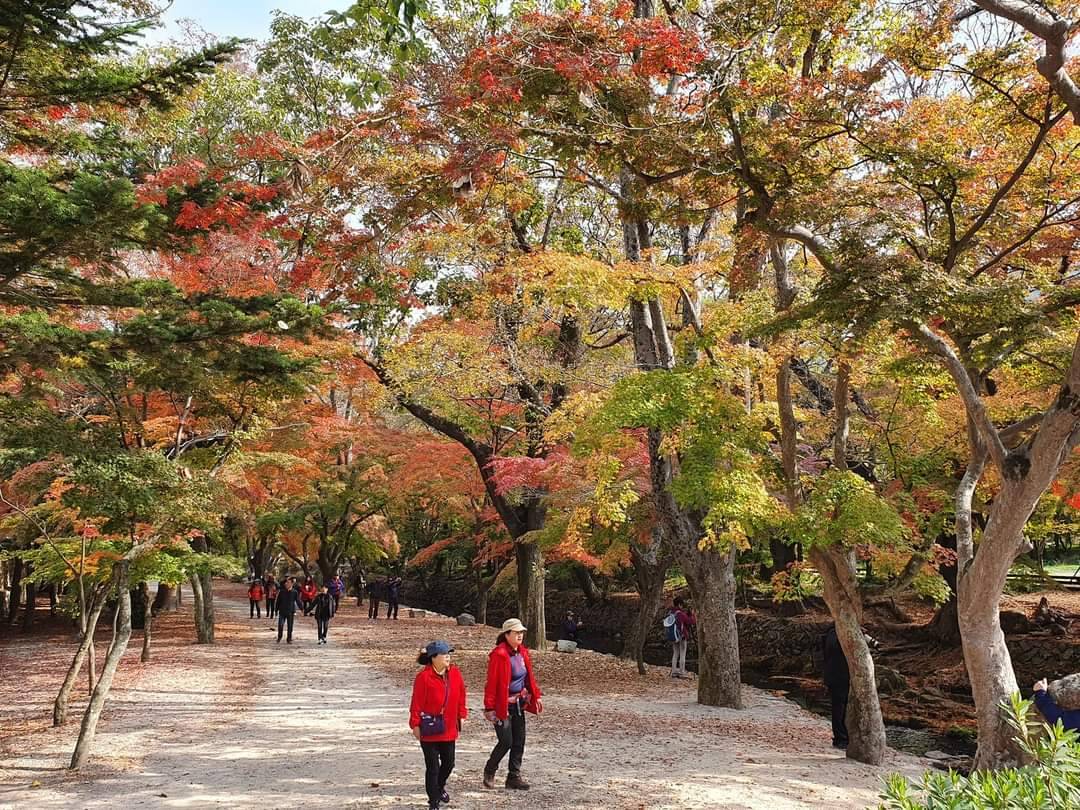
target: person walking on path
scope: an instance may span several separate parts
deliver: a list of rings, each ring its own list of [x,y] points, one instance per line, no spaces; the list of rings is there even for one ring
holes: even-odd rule
[[[327,586],[323,586],[320,593],[314,598],[312,609],[317,625],[318,639],[317,643],[326,645],[329,622],[335,611],[334,601],[328,590]]]
[[[421,652],[416,662],[424,667],[415,678],[412,693],[409,724],[414,736],[420,743],[425,763],[425,785],[430,810],[437,810],[440,804],[450,804],[450,797],[446,790],[447,781],[454,767],[456,742],[467,712],[465,684],[459,670],[450,664],[450,654],[454,649],[445,641],[438,640],[430,642]]]
[[[397,576],[392,576],[387,579],[386,584],[386,595],[388,608],[387,619],[398,620],[399,597],[402,584],[402,578]]]
[[[1048,687],[1047,679],[1043,678],[1036,682],[1033,687],[1035,704],[1048,723],[1052,725],[1060,720],[1065,730],[1080,731],[1080,710],[1070,710],[1061,708],[1047,691]]]
[[[686,669],[686,657],[690,635],[696,625],[696,619],[692,611],[686,608],[685,601],[682,597],[675,597],[673,605],[664,621],[665,636],[672,644],[672,660],[671,677],[684,678],[691,677]]]
[[[505,621],[495,646],[489,655],[484,701],[484,718],[494,724],[497,742],[484,768],[483,784],[486,789],[494,788],[497,770],[506,754],[510,754],[506,787],[512,789],[527,790],[530,786],[521,774],[526,737],[525,712],[538,714],[542,711],[541,694],[528,651],[523,642],[526,627],[516,617]]]
[[[306,577],[300,589],[300,597],[303,609],[303,613],[305,616],[309,614],[316,596],[318,592],[318,588],[310,575]]]
[[[340,575],[335,574],[328,586],[329,593],[334,603],[334,614],[338,611],[340,605],[340,601],[345,591],[345,585]]]
[[[261,618],[262,614],[261,609],[264,592],[262,582],[256,579],[251,582],[248,589],[249,603],[249,618]]]
[[[283,632],[287,625],[287,643],[292,644],[295,615],[298,606],[297,595],[294,589],[294,577],[285,580],[283,589],[279,592],[276,602],[276,609],[278,621],[277,642],[281,643]]]
[[[266,611],[268,618],[273,618],[274,603],[279,589],[273,574],[267,572],[263,580],[263,585],[266,602]]]
[[[846,725],[846,713],[850,681],[847,661],[837,636],[835,622],[825,632],[821,638],[824,683],[830,695],[832,731],[832,744],[835,748],[846,749],[849,741]]]
[[[377,620],[379,617],[379,609],[381,597],[382,583],[376,579],[372,579],[367,585],[367,591],[369,603],[369,620]]]

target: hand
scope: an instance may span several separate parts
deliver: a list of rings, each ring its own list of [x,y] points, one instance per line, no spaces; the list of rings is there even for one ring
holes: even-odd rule
[[[1033,689],[1036,692],[1042,691],[1046,691],[1048,687],[1047,679],[1043,678],[1035,682]]]
[[[496,714],[494,710],[484,710],[483,715],[487,721],[493,724],[497,722],[497,718]]]
[[[413,727],[411,730],[413,736],[419,741],[421,737],[420,727]]]

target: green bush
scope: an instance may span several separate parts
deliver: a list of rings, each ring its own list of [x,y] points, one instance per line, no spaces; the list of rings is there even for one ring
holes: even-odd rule
[[[1053,726],[1028,719],[1032,703],[1014,695],[1010,706],[1005,707],[1010,724],[1017,732],[1015,739],[1019,748],[1031,764],[997,771],[978,771],[967,777],[951,770],[947,773],[932,771],[924,774],[920,784],[913,784],[899,774],[891,774],[881,795],[880,810],[1073,810],[1080,807],[1080,745],[1076,731],[1065,731],[1060,721]]]

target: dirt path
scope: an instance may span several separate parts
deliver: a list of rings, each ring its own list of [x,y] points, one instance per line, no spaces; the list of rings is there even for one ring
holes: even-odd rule
[[[235,631],[227,645],[191,649],[194,670],[158,669],[118,695],[106,712],[98,750],[112,754],[94,761],[82,775],[63,771],[75,728],[27,744],[36,754],[0,753],[0,807],[68,808],[143,807],[424,807],[421,756],[406,728],[408,653],[434,634],[450,638],[461,653],[473,716],[458,747],[458,768],[452,780],[453,808],[519,807],[566,808],[767,808],[771,810],[862,808],[874,804],[880,779],[889,769],[916,773],[919,762],[894,754],[885,770],[850,763],[827,747],[827,722],[759,690],[747,689],[751,711],[709,710],[694,704],[691,685],[655,677],[635,694],[593,694],[588,683],[553,691],[569,666],[607,665],[605,660],[548,653],[538,657],[538,670],[550,673],[545,715],[530,724],[525,769],[535,788],[526,795],[478,790],[479,773],[494,736],[479,718],[479,683],[472,673],[490,641],[488,628],[457,628],[451,621],[428,618],[371,624],[349,605],[331,627],[330,645],[316,646],[313,621],[298,617],[297,643],[277,645],[269,621],[247,620],[247,606],[234,598],[221,600],[222,621]],[[253,696],[240,674],[255,673]]]

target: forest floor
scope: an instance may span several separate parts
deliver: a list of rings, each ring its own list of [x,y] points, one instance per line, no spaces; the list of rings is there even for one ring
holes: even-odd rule
[[[136,630],[102,719],[92,762],[77,774],[65,769],[77,732],[81,706],[73,706],[72,721],[60,730],[49,727],[51,703],[73,645],[69,634],[54,631],[0,640],[0,808],[204,807],[423,807],[422,758],[406,727],[408,697],[417,649],[433,637],[449,639],[469,687],[470,716],[458,746],[457,768],[448,787],[455,808],[518,807],[571,808],[831,808],[874,807],[882,778],[894,770],[916,776],[927,763],[892,751],[881,769],[850,762],[830,747],[829,722],[767,692],[744,686],[745,711],[705,708],[694,703],[694,682],[671,680],[664,668],[652,667],[646,677],[610,656],[589,652],[536,654],[536,666],[545,696],[545,714],[530,721],[524,771],[534,788],[525,794],[481,790],[481,768],[495,737],[479,712],[486,656],[495,632],[487,627],[461,627],[441,616],[368,622],[365,610],[348,601],[331,624],[329,645],[317,646],[313,619],[299,617],[293,645],[277,644],[269,619],[249,619],[242,586],[222,584],[218,589],[217,645],[195,646],[189,614],[167,614],[155,621],[154,659],[146,665],[138,662],[141,634]]]

